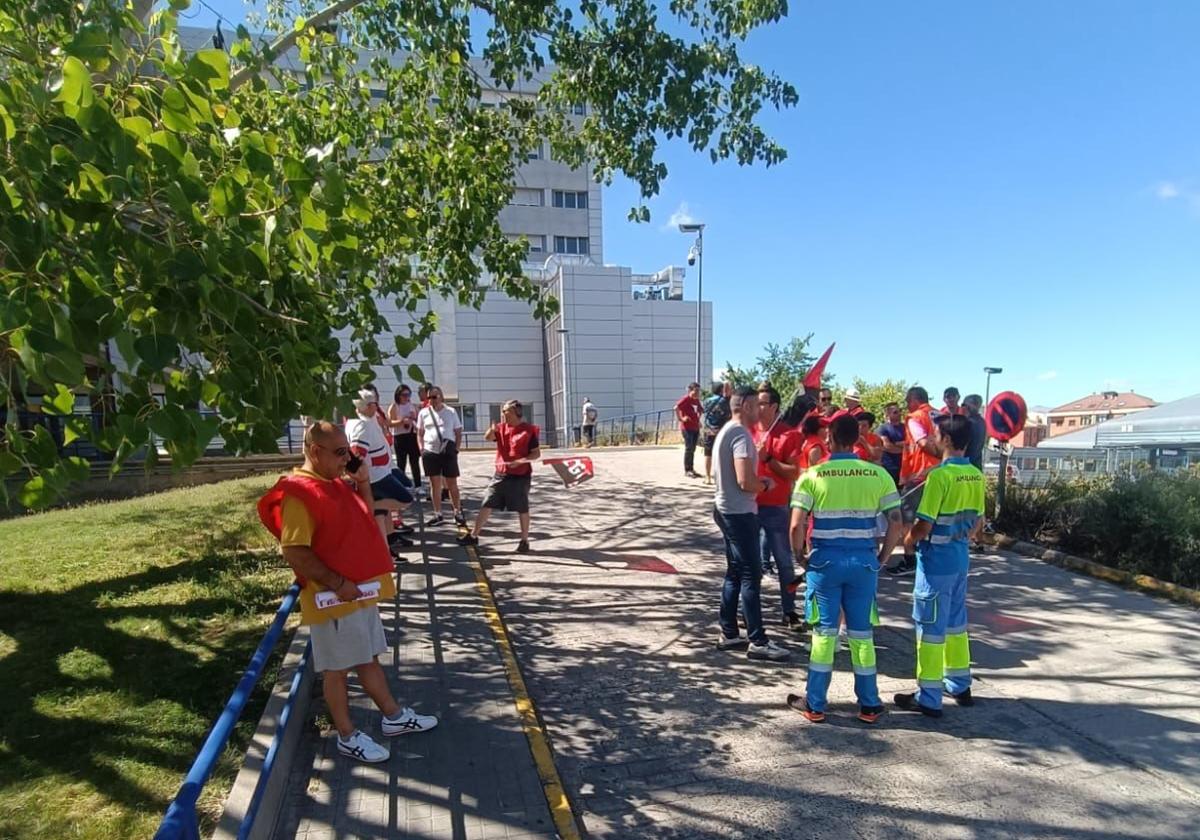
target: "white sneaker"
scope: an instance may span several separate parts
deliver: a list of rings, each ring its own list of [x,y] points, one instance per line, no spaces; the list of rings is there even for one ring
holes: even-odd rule
[[[719,650],[730,650],[744,647],[749,644],[749,639],[744,635],[739,635],[732,638],[726,637],[723,633],[719,633],[716,648]]]
[[[348,739],[344,739],[339,735],[337,739],[337,748],[339,753],[366,763],[378,763],[386,761],[390,755],[388,750],[376,742],[363,732],[356,730]]]
[[[768,640],[765,644],[751,644],[748,649],[747,655],[748,659],[757,660],[782,661],[788,659],[791,655],[789,650],[779,645],[772,640]]]
[[[405,707],[400,710],[397,716],[392,718],[384,717],[382,721],[382,734],[387,737],[423,732],[435,728],[439,722],[437,717],[430,715],[420,715],[411,708]]]

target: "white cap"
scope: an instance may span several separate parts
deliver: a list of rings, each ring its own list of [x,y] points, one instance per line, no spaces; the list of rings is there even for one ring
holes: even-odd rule
[[[856,387],[850,386],[844,393],[844,397],[847,399],[852,399],[861,402],[859,391]]]
[[[367,411],[367,406],[373,403],[377,403],[377,398],[374,392],[369,389],[363,389],[358,392],[358,398],[353,401],[356,411],[363,412]]]

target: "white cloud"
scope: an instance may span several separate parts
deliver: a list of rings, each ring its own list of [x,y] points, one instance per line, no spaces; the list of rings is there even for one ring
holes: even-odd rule
[[[671,214],[663,228],[665,230],[677,230],[678,225],[683,224],[693,224],[697,220],[692,216],[687,202],[681,202],[675,211]]]
[[[1171,200],[1180,196],[1183,192],[1179,184],[1169,181],[1162,181],[1155,188],[1155,193],[1158,198],[1164,200]]]
[[[1059,373],[1055,370],[1048,370],[1037,375],[1037,381],[1050,381],[1056,379]]]

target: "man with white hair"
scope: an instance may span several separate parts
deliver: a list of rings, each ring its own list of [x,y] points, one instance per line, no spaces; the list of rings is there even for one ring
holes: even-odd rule
[[[356,416],[347,420],[345,432],[352,453],[366,463],[374,504],[373,513],[391,549],[403,546],[412,546],[412,542],[394,529],[391,512],[404,510],[414,500],[411,494],[392,470],[392,452],[384,431],[377,419],[378,397],[373,389],[363,388],[354,402]]]

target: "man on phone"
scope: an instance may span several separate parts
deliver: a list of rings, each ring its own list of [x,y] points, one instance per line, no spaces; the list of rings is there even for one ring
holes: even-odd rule
[[[389,737],[426,731],[438,725],[438,719],[398,705],[377,658],[388,646],[378,608],[379,599],[394,596],[393,564],[384,537],[371,516],[374,505],[368,465],[361,462],[353,475],[343,476],[351,456],[349,441],[340,427],[327,421],[318,421],[307,429],[304,438],[304,465],[281,479],[258,502],[259,519],[280,542],[283,556],[301,585],[301,622],[310,626],[314,669],[323,675],[323,694],[337,733],[337,750],[343,755],[371,764],[388,760],[389,750],[355,727],[350,714],[347,680],[348,671],[356,670],[360,684],[383,714],[382,734]]]
[[[472,533],[459,539],[461,545],[478,545],[480,533],[494,510],[505,510],[517,513],[520,525],[520,538],[517,548],[517,553],[530,553],[529,534],[530,527],[529,496],[532,472],[532,463],[540,458],[539,427],[524,421],[522,404],[517,400],[510,400],[502,405],[502,424],[491,424],[485,435],[485,439],[496,442],[495,474],[488,488],[488,493],[476,518]]]

